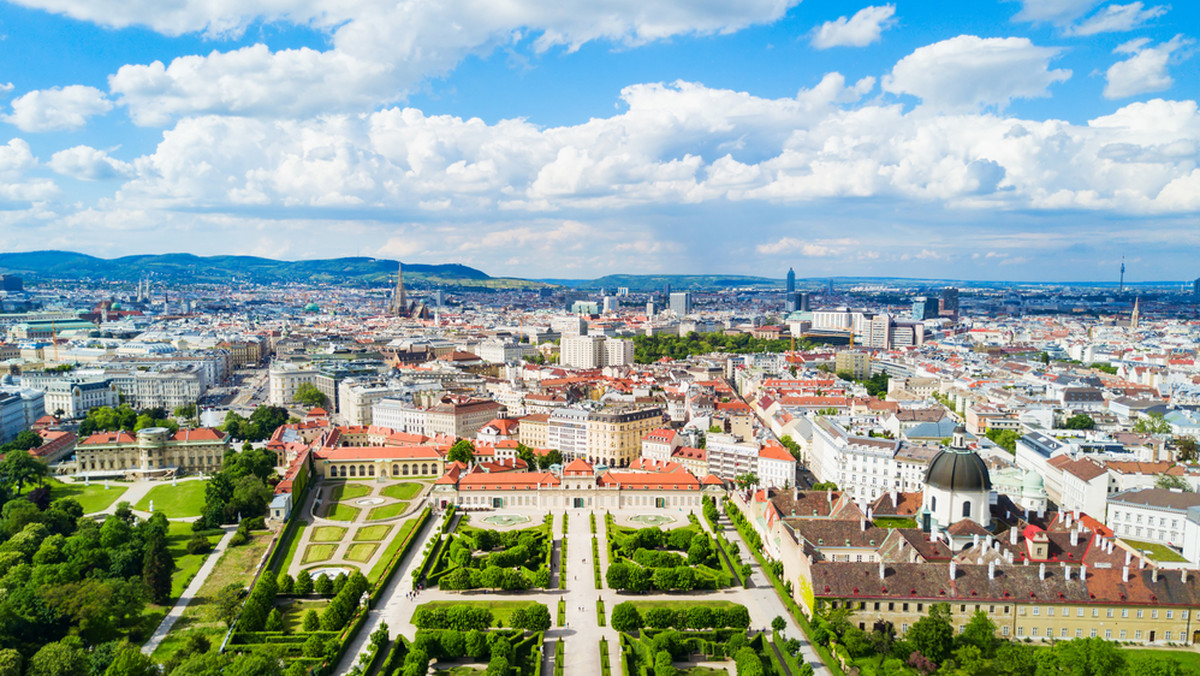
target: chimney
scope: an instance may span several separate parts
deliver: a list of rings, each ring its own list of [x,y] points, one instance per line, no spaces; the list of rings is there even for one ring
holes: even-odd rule
[[[891,500],[894,507],[898,509],[898,492],[895,490],[891,490]]]
[[[988,565],[988,580],[995,580],[995,561],[991,561]]]
[[[1010,528],[1010,544],[1015,546],[1018,542],[1018,534],[1017,529],[1014,525],[1014,527]]]
[[[1046,580],[1046,567],[1045,563],[1041,563],[1039,569],[1039,580]]]
[[[973,535],[973,547],[978,547],[979,543],[979,536],[977,533]]]
[[[1064,515],[1064,526],[1069,529],[1071,526],[1071,512],[1067,511]]]
[[[832,504],[832,489],[827,488],[827,501],[831,506]]]
[[[1040,519],[1044,518],[1045,514],[1045,506],[1039,506],[1038,513],[1038,518]]]
[[[949,576],[952,581],[956,579],[956,575],[957,571],[956,562],[952,560],[950,563],[949,572]]]
[[[1028,566],[1030,563],[1030,559],[1026,557],[1026,558],[1023,559],[1023,565]]]
[[[1146,559],[1143,555],[1143,557],[1139,557],[1139,569],[1144,569],[1146,565]]]
[[[866,528],[866,519],[864,518],[860,518],[860,531],[861,531],[865,532]]]
[[[1079,534],[1077,530],[1071,530],[1071,535],[1070,542],[1073,547],[1078,545],[1078,536]]]
[[[1083,563],[1080,567],[1080,581],[1086,581],[1087,573],[1087,565]]]
[[[1152,569],[1152,582],[1157,583],[1158,581],[1158,568],[1156,567]]]
[[[1125,554],[1124,565],[1127,566],[1130,564],[1131,560],[1131,552],[1127,550],[1126,550]]]
[[[1186,568],[1182,568],[1184,569],[1181,569],[1181,579],[1183,583],[1187,583],[1188,581],[1188,571]]]
[[[886,576],[885,571],[885,563],[881,561],[879,564],[879,577],[882,581]]]
[[[798,501],[798,487],[793,487],[793,502]]]
[[[1070,581],[1071,577],[1071,568],[1069,565],[1064,567],[1064,581]]]
[[[1129,582],[1129,569],[1127,565],[1122,567],[1122,578],[1123,582]]]

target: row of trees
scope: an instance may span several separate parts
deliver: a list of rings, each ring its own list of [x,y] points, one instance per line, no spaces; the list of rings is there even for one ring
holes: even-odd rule
[[[611,626],[618,631],[629,632],[639,630],[645,627],[656,629],[676,628],[681,629],[702,629],[725,628],[748,629],[750,621],[748,611],[744,606],[738,605],[723,608],[695,605],[681,609],[658,607],[650,608],[643,615],[633,602],[624,602],[614,606],[611,617]]]
[[[651,363],[665,357],[675,360],[685,359],[690,356],[721,352],[738,354],[772,352],[783,352],[790,349],[790,341],[783,339],[759,339],[747,334],[726,335],[721,333],[703,333],[690,332],[683,337],[663,334],[651,336],[637,335],[633,337],[635,348],[635,362],[640,363]],[[797,345],[798,349],[810,349],[813,345],[807,341],[798,341]]]
[[[149,408],[138,411],[127,404],[122,404],[117,407],[100,407],[90,410],[80,425],[79,434],[82,438],[97,432],[116,431],[134,432],[151,427],[166,427],[173,432],[178,430],[179,426],[164,407]]]
[[[275,406],[258,406],[251,414],[248,419],[233,411],[228,412],[221,429],[233,438],[248,441],[263,441],[269,439],[274,433],[277,428],[289,422],[290,416],[286,408]]]

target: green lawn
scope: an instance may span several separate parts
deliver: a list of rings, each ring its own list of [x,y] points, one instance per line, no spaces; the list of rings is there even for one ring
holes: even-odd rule
[[[378,543],[356,543],[350,545],[345,556],[349,560],[363,563],[367,562],[379,547]]]
[[[396,517],[403,513],[407,508],[410,503],[404,502],[397,502],[372,508],[368,514],[368,520],[378,520]]]
[[[318,526],[313,530],[310,541],[316,543],[333,543],[340,542],[346,534],[348,528],[337,526]]]
[[[392,527],[389,525],[373,525],[359,528],[354,534],[353,539],[355,542],[366,541],[380,541],[385,539]]]
[[[404,483],[391,484],[383,488],[381,494],[382,496],[400,500],[410,500],[416,496],[422,489],[423,485],[419,483],[404,482]]]
[[[182,616],[153,654],[153,659],[160,662],[165,661],[182,645],[188,632],[195,631],[206,635],[214,646],[219,644],[228,627],[217,618],[215,599],[218,592],[228,584],[246,585],[253,576],[270,541],[270,533],[251,534],[250,541],[246,545],[229,548],[224,552],[197,595],[184,611]]]
[[[413,530],[419,517],[419,515],[404,522],[400,527],[396,535],[391,538],[385,551],[370,572],[367,579],[373,584],[377,582],[387,563],[401,547],[404,541]]]
[[[699,666],[686,669],[681,669],[676,672],[682,676],[728,676],[728,670]]]
[[[1162,659],[1171,658],[1179,661],[1186,673],[1190,670],[1200,670],[1200,653],[1187,649],[1144,649],[1122,648],[1121,653],[1127,658],[1139,656]]]
[[[192,538],[194,534],[190,523],[184,522],[169,522],[167,544],[175,563],[175,570],[172,575],[172,599],[177,599],[195,576],[208,554],[197,555],[189,554],[186,549],[186,545]],[[207,537],[211,545],[215,546],[221,535],[211,535]]]
[[[337,521],[352,521],[357,518],[361,510],[358,508],[349,506],[342,503],[336,503],[327,513],[324,518]]]
[[[448,608],[455,605],[466,605],[490,608],[493,614],[493,622],[499,619],[504,626],[509,626],[508,620],[514,609],[527,606],[535,602],[534,598],[529,600],[511,601],[482,600],[462,601],[433,601],[422,604],[414,611],[414,615],[420,607],[441,608]]]
[[[291,564],[295,556],[299,543],[302,538],[304,530],[309,524],[302,522],[294,530],[286,543],[287,549],[287,553],[283,560],[279,569],[280,572],[289,572]]]
[[[333,555],[336,549],[336,545],[330,544],[314,544],[307,547],[302,559],[302,564],[305,564],[329,560]]]
[[[903,518],[876,517],[871,520],[877,528],[917,528],[918,525],[915,519]]]
[[[1169,547],[1160,544],[1134,540],[1126,538],[1119,538],[1129,545],[1139,551],[1145,550],[1149,550],[1148,556],[1156,561],[1165,562],[1187,562],[1187,559],[1183,557],[1177,552]]]
[[[79,502],[85,514],[89,514],[103,511],[116,502],[128,489],[129,485],[124,483],[110,482],[110,488],[105,489],[103,482],[96,482],[87,487],[82,483],[67,483],[50,478],[46,483],[51,489],[51,499],[66,498],[72,498]]]
[[[359,483],[344,483],[335,485],[331,493],[331,501],[342,501],[351,500],[364,497],[371,493],[371,486]]]
[[[207,485],[207,481],[190,480],[180,482],[174,486],[168,483],[156,486],[149,491],[134,507],[139,510],[150,511],[150,502],[154,503],[154,510],[163,512],[168,518],[194,517],[202,514],[205,501],[205,489]]]
[[[284,630],[289,633],[302,632],[303,617],[309,609],[317,610],[319,614],[329,603],[329,599],[297,599],[280,607],[283,614]]]

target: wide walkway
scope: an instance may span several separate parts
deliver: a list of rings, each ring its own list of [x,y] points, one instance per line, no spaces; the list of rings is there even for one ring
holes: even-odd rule
[[[141,651],[148,656],[153,653],[181,616],[191,601],[198,593],[226,549],[237,529],[236,525],[224,526],[225,533],[211,552],[175,604],[163,619],[148,641],[143,646]]]

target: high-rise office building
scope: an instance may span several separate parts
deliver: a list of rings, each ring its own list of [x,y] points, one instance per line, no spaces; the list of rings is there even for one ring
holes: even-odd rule
[[[791,294],[795,292],[795,285],[796,277],[793,269],[790,267],[786,277],[786,293]]]
[[[801,294],[794,292],[789,292],[785,294],[785,312],[792,313],[800,310],[800,298]]]
[[[670,301],[670,308],[677,316],[682,317],[691,314],[692,310],[692,298],[690,292],[678,292],[676,293],[671,293],[669,297]]]
[[[918,321],[934,318],[938,316],[938,306],[936,302],[924,296],[914,297],[912,304],[912,319]]]
[[[807,312],[811,311],[810,300],[810,294],[807,292],[798,292],[799,300],[799,311],[803,312]]]
[[[941,311],[951,313],[957,318],[959,307],[958,289],[954,287],[946,287],[942,289],[941,298]]]
[[[614,296],[603,296],[602,313],[609,314],[617,312],[618,306],[619,306],[617,298]]]

